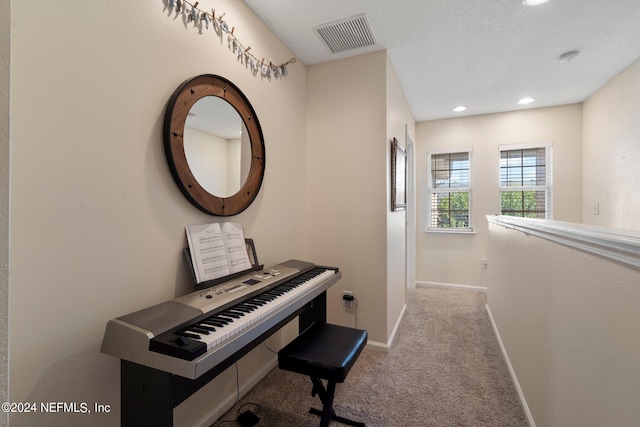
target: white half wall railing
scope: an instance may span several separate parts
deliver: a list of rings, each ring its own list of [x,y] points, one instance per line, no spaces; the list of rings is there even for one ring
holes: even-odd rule
[[[487,293],[487,310],[518,393],[529,425],[535,427],[577,426],[586,427],[617,426],[636,426],[640,417],[640,264],[640,232],[548,220],[528,219],[504,216],[486,216],[489,223]]]
[[[640,269],[640,232],[627,230],[619,230],[589,225],[565,222],[504,216],[486,215],[488,222],[494,224],[513,229],[577,249],[605,257],[618,262]]]

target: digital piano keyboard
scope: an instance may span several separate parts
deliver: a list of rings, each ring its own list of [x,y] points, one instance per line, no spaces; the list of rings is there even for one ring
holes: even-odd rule
[[[313,306],[314,300],[340,279],[341,275],[337,268],[316,266],[307,262],[292,260],[250,274],[111,320],[107,324],[101,348],[102,352],[132,363],[189,379],[197,379],[216,368],[220,370],[227,367],[290,320]],[[326,300],[323,300],[320,317],[326,317]]]

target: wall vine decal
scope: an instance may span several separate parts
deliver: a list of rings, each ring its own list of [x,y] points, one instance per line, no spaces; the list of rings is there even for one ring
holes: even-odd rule
[[[238,61],[245,65],[255,76],[259,74],[263,77],[269,79],[273,77],[278,79],[287,75],[287,66],[292,63],[296,62],[295,57],[279,65],[275,64],[270,61],[266,62],[264,57],[260,59],[250,52],[252,46],[246,46],[239,41],[235,34],[235,27],[230,27],[228,23],[223,19],[225,13],[217,14],[215,9],[211,9],[210,13],[199,8],[199,2],[191,3],[185,0],[163,0],[171,14],[181,15],[184,23],[187,27],[190,23],[202,33],[207,30],[213,30],[222,42],[226,34],[228,49],[236,54]]]

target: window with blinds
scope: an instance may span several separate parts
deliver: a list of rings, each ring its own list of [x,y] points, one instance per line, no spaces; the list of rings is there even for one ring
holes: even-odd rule
[[[500,180],[501,214],[505,215],[532,218],[551,219],[551,146],[541,146],[517,148],[517,146],[500,146]]]
[[[428,162],[429,168],[429,208],[428,229],[434,231],[439,230],[472,231],[471,222],[471,183],[470,176],[471,150],[466,151],[442,153],[430,153]]]

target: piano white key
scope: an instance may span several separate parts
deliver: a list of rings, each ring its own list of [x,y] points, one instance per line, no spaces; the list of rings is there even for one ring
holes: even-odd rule
[[[336,273],[332,270],[326,270],[276,298],[259,307],[259,308],[238,318],[234,318],[233,321],[222,327],[216,327],[216,331],[212,332],[208,335],[200,334],[198,341],[206,343],[208,352],[218,346],[222,345],[242,333],[269,317],[282,308],[287,306],[310,290],[318,283],[319,283]],[[224,311],[218,314],[223,315]]]

